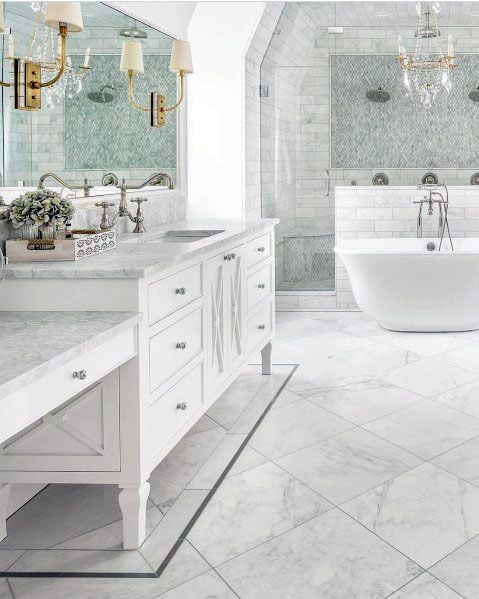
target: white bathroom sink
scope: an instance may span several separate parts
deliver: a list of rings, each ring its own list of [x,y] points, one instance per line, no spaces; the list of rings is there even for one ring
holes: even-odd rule
[[[147,242],[176,243],[192,243],[212,236],[224,232],[224,230],[188,230],[171,230],[159,232],[158,235],[148,238]]]

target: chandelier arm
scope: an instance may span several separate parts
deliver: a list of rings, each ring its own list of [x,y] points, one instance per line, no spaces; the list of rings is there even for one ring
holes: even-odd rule
[[[162,110],[165,112],[167,112],[175,110],[182,102],[184,98],[184,82],[185,72],[184,70],[180,70],[179,77],[180,75],[180,96],[177,102],[173,105],[168,107],[164,107]]]
[[[149,112],[149,108],[147,107],[143,107],[136,103],[133,97],[133,85],[134,71],[132,70],[128,70],[128,80],[129,78],[128,87],[128,94],[129,102],[134,108],[143,112]]]

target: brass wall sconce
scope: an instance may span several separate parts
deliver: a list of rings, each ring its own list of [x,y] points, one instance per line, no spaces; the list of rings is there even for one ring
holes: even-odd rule
[[[13,83],[0,82],[2,87],[14,87],[14,105],[15,109],[32,111],[41,109],[41,90],[46,87],[50,87],[58,83],[66,71],[67,65],[66,38],[69,32],[82,32],[83,24],[80,2],[47,2],[45,17],[45,25],[59,30],[59,45],[58,72],[48,81],[42,81],[42,65],[19,57],[9,56],[13,63]],[[81,69],[84,74],[88,69],[89,52],[86,53],[84,63]],[[4,23],[0,23],[2,29]]]
[[[140,42],[132,40],[123,42],[120,66],[120,70],[128,73],[128,92],[129,102],[135,109],[150,114],[150,125],[153,127],[160,127],[165,125],[165,117],[166,113],[177,109],[184,99],[184,79],[186,74],[191,74],[193,70],[190,47],[189,42],[178,40],[173,41],[170,63],[170,71],[178,73],[180,80],[180,93],[177,102],[171,106],[165,106],[166,100],[164,95],[156,92],[151,92],[149,106],[144,107],[140,105],[134,100],[133,85],[134,75],[144,73],[142,47]]]

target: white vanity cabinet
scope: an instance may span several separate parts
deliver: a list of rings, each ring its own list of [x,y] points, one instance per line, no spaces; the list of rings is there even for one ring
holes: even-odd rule
[[[119,501],[123,514],[124,548],[136,548],[144,541],[149,474],[229,385],[254,353],[261,349],[264,374],[270,374],[271,342],[274,329],[274,222],[261,222],[250,234],[247,227],[222,241],[189,253],[177,264],[138,276],[117,276],[65,277],[64,270],[57,278],[23,277],[6,280],[7,309],[26,310],[35,304],[38,310],[77,311],[80,296],[83,310],[105,311],[122,310],[142,313],[135,340],[137,355],[105,378],[106,372],[89,379],[85,395],[60,397],[20,434],[17,428],[0,455],[0,482],[97,482],[118,484],[121,489]],[[95,372],[102,360],[97,355],[96,362],[89,363],[88,370]],[[65,434],[71,437],[68,447],[58,439]],[[84,355],[75,369],[87,369],[79,363],[91,359]],[[27,303],[24,293],[27,288],[30,295]],[[98,264],[110,258],[98,257]],[[63,445],[61,456],[55,453]],[[120,351],[113,346],[110,354]]]

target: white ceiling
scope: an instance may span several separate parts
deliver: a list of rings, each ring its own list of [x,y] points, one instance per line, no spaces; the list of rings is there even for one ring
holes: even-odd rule
[[[300,2],[302,6],[318,27],[325,27],[334,25],[360,27],[415,26],[417,21],[416,2],[402,1],[395,1],[365,2],[357,1],[355,2]],[[441,10],[439,17],[439,25],[447,27],[463,26],[474,27],[479,26],[479,2],[462,2],[440,2]]]

